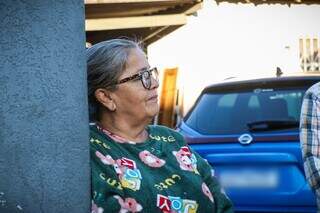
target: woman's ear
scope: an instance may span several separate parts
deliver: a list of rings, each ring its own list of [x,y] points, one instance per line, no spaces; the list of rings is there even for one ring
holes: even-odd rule
[[[110,91],[105,89],[100,88],[95,91],[95,96],[98,101],[99,102],[104,106],[111,111],[115,111],[116,109],[116,105],[113,99],[112,98],[111,93]]]

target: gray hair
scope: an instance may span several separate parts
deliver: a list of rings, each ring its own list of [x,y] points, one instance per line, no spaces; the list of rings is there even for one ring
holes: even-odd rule
[[[119,78],[122,74],[126,68],[127,62],[131,49],[139,48],[142,49],[138,42],[126,39],[114,39],[105,41],[98,43],[87,49],[86,53],[87,57],[87,71],[88,91],[89,107],[90,113],[90,117],[94,116],[94,120],[97,120],[101,105],[95,98],[95,91],[100,88],[106,88],[110,90],[116,90],[117,86],[116,84]]]

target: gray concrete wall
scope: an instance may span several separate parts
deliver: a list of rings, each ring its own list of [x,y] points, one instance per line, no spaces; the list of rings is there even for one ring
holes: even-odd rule
[[[0,2],[0,166],[0,213],[26,212],[35,213],[39,212],[52,213],[66,212],[71,213],[89,212],[90,204],[90,181],[88,137],[88,124],[86,86],[85,43],[84,18],[84,0],[11,0]]]

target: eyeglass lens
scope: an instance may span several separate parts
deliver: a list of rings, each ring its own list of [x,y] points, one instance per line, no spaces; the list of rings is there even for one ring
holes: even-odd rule
[[[151,77],[151,76],[155,78],[155,80],[158,80],[158,74],[156,68],[149,70],[142,73],[141,79],[144,87],[148,89],[152,88],[151,87],[152,82]]]

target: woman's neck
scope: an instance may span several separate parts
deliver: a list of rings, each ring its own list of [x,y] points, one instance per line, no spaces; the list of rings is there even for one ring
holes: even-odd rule
[[[148,134],[146,130],[146,126],[148,125],[149,121],[141,122],[139,123],[127,122],[131,120],[130,119],[126,119],[116,118],[113,116],[108,114],[101,117],[101,120],[97,124],[106,129],[112,133],[126,139],[130,141],[137,142],[135,143],[143,142],[148,138]]]

